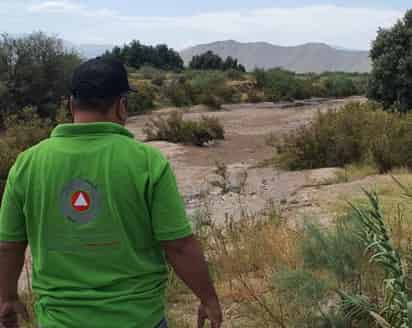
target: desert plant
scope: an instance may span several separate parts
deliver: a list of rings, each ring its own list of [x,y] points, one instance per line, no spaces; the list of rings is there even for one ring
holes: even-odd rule
[[[10,169],[17,157],[21,152],[42,140],[48,137],[51,130],[55,123],[48,119],[44,119],[40,118],[33,108],[28,107],[17,113],[19,114],[9,115],[5,123],[6,127],[5,133],[0,138],[0,200],[1,200],[6,180]]]
[[[174,79],[168,83],[163,86],[163,91],[165,98],[169,100],[173,106],[179,107],[188,106],[192,104],[193,100],[193,91],[191,85],[187,81],[185,77],[180,77]]]
[[[153,118],[146,125],[144,132],[147,136],[147,140],[160,140],[178,143],[192,144],[198,146],[202,146],[214,140],[224,140],[224,129],[220,122],[217,118],[204,116],[198,121],[184,120],[182,112],[174,111],[168,116],[158,116],[157,118]]]
[[[128,96],[128,112],[131,114],[141,114],[151,110],[155,107],[155,93],[152,87],[147,83],[138,83],[137,88],[139,93],[130,93]]]
[[[193,92],[193,99],[195,104],[204,104],[212,107],[213,108],[219,109],[223,103],[228,103],[232,102],[234,92],[232,88],[227,85],[224,73],[211,71],[196,75],[190,82]]]
[[[377,167],[380,172],[386,172],[396,167],[412,166],[411,155],[411,150],[408,146],[412,137],[410,126],[412,125],[412,116],[389,113],[384,112],[379,106],[373,103],[352,103],[345,106],[340,110],[331,110],[325,113],[319,113],[311,124],[303,126],[277,139],[274,144],[277,152],[276,159],[277,164],[288,169],[308,169],[324,167],[344,166],[350,164],[368,164]]]

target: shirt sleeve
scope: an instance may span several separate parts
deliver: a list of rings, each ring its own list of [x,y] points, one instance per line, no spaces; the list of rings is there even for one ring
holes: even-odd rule
[[[167,161],[159,178],[153,188],[151,211],[152,222],[155,238],[157,241],[168,241],[185,238],[192,235],[192,227],[187,217],[184,202],[178,190],[175,176],[169,163]]]
[[[2,201],[0,205],[0,241],[8,242],[21,241],[27,241],[25,217],[23,211],[23,205],[17,194],[15,178],[14,175],[15,167],[13,167],[9,173]]]

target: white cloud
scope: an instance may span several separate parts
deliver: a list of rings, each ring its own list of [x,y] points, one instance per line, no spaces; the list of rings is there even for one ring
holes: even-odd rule
[[[35,13],[63,13],[74,12],[85,9],[84,8],[84,6],[78,3],[73,2],[68,0],[62,0],[58,1],[46,1],[30,5],[29,7],[29,11]]]
[[[240,10],[171,17],[133,15],[132,13],[124,14],[105,8],[92,8],[79,0],[32,1],[26,12],[27,17],[22,27],[20,19],[14,26],[14,13],[10,11],[7,17],[0,17],[0,30],[6,30],[13,33],[15,29],[23,29],[27,32],[40,29],[46,32],[57,34],[66,39],[79,43],[87,43],[94,42],[112,44],[121,44],[137,38],[145,43],[166,43],[178,49],[194,44],[229,39],[247,42],[256,41],[266,41],[281,45],[293,45],[309,42],[323,42],[348,48],[359,49],[367,49],[374,38],[379,27],[387,27],[403,16],[403,11],[384,9],[343,7],[332,5],[321,5],[290,8],[265,8],[246,11]],[[70,21],[70,24],[61,24],[66,21]]]

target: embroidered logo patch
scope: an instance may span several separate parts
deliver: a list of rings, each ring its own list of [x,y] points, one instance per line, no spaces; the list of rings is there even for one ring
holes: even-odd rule
[[[75,222],[83,224],[87,223],[95,219],[100,209],[100,205],[101,199],[100,194],[97,188],[87,181],[78,179],[75,179],[66,184],[61,193],[60,198],[60,207],[63,215]]]
[[[88,193],[84,191],[78,191],[73,194],[73,195],[71,199],[72,206],[76,211],[81,212],[87,211],[90,207],[90,201],[91,203],[90,197]]]

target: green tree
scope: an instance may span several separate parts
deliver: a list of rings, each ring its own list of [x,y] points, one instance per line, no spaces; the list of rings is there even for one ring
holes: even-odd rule
[[[211,51],[208,51],[204,53],[193,57],[189,65],[190,69],[205,70],[237,70],[243,72],[247,71],[244,66],[238,63],[238,60],[230,56],[223,60],[220,56],[216,54]]]
[[[121,48],[117,46],[112,49],[112,51],[107,51],[103,56],[117,58],[129,66],[138,69],[144,66],[151,66],[159,69],[170,70],[183,70],[183,61],[178,53],[164,44],[161,44],[154,47],[141,44],[139,40],[134,40],[125,45]]]
[[[403,19],[398,21],[392,28],[386,29],[379,29],[377,37],[373,44],[370,56],[373,63],[373,68],[369,82],[368,95],[369,97],[382,103],[386,109],[396,107],[399,111],[404,112],[412,110],[412,10],[408,10]]]
[[[36,109],[41,116],[54,118],[57,110],[62,104],[64,97],[68,95],[69,91],[69,81],[70,75],[74,67],[80,63],[81,59],[75,52],[66,52],[63,46],[62,41],[54,37],[49,37],[40,32],[20,38],[14,38],[6,34],[0,36],[0,108],[1,116],[11,112],[16,112],[25,107],[30,106]]]
[[[208,70],[221,70],[223,66],[223,61],[221,57],[211,51],[208,51],[204,53],[193,57],[189,65],[191,69]]]

